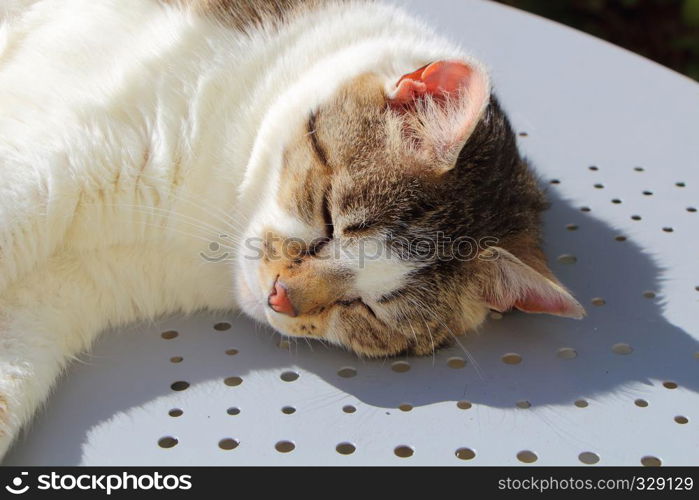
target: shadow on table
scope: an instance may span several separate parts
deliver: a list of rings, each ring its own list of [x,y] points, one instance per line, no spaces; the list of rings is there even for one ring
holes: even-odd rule
[[[411,370],[397,374],[390,366],[395,360],[372,361],[360,360],[349,353],[317,343],[298,342],[289,352],[276,346],[280,336],[243,318],[235,320],[233,329],[180,340],[188,358],[186,376],[178,365],[162,361],[174,353],[167,341],[137,336],[107,336],[98,345],[93,355],[85,358],[88,364],[75,364],[68,379],[61,382],[47,409],[35,420],[28,435],[23,436],[5,463],[26,465],[24,450],[42,451],[40,464],[80,464],[83,444],[90,429],[118,413],[169,394],[172,381],[184,379],[191,384],[262,370],[282,371],[292,366],[316,375],[334,387],[365,404],[383,408],[394,408],[403,403],[419,406],[443,402],[467,400],[473,404],[512,409],[518,400],[527,400],[533,405],[569,405],[579,399],[590,399],[615,390],[631,400],[644,395],[644,384],[657,386],[668,381],[696,392],[699,388],[698,341],[663,317],[663,297],[645,298],[643,292],[658,290],[660,269],[635,243],[615,239],[620,233],[562,200],[553,198],[552,209],[546,215],[547,250],[555,272],[588,309],[588,317],[581,321],[512,313],[499,320],[490,319],[480,334],[460,339],[468,354],[458,346],[440,351],[433,357],[407,359]],[[222,363],[213,361],[212,349],[221,350],[235,346],[242,353]],[[455,370],[446,364],[449,357],[465,357],[467,366]],[[523,360],[514,366],[501,361],[505,353],[518,353]],[[555,258],[561,254],[575,254],[578,262],[564,265]],[[353,366],[358,374],[348,379],[338,375],[339,368]],[[632,352],[618,355],[611,348],[616,344],[627,344]],[[572,348],[576,357],[560,357],[560,348]],[[590,301],[597,296],[605,299],[605,305],[595,306]],[[564,226],[573,223],[580,228],[568,232]],[[154,370],[154,360],[167,367]]]

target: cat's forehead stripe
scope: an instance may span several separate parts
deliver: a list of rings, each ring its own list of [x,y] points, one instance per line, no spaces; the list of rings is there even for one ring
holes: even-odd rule
[[[319,142],[316,125],[318,112],[312,113],[307,122],[306,129],[310,144],[312,149],[320,163],[327,169],[329,169],[328,157],[323,146]]]
[[[328,167],[322,156],[324,151],[320,145],[314,143],[312,138],[315,134],[309,132],[316,130],[312,116],[298,131],[293,141],[284,148],[282,159],[283,166],[277,194],[279,205],[283,207],[306,225],[313,226],[317,225],[322,219],[321,203],[329,185]]]

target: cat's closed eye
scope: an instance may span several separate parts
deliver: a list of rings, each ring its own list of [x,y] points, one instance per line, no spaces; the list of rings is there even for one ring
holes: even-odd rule
[[[377,223],[371,220],[347,224],[342,230],[343,235],[350,236],[356,236],[360,234],[365,233],[372,230],[376,227]]]

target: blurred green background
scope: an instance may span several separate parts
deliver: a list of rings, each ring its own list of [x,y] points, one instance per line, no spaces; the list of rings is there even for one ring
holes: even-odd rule
[[[525,10],[573,27],[642,55],[699,81],[699,0],[494,0],[501,3]]]

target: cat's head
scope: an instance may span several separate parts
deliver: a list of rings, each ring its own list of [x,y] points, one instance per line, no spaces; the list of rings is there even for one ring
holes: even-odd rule
[[[539,217],[546,201],[517,149],[514,135],[502,110],[491,93],[487,74],[477,64],[454,60],[431,63],[389,83],[371,72],[351,79],[315,109],[283,146],[280,171],[267,200],[260,200],[259,215],[247,231],[238,284],[240,303],[246,311],[286,335],[323,339],[367,356],[394,355],[405,351],[424,355],[483,322],[488,311],[512,309],[580,318],[584,310],[551,273],[539,246]]]

